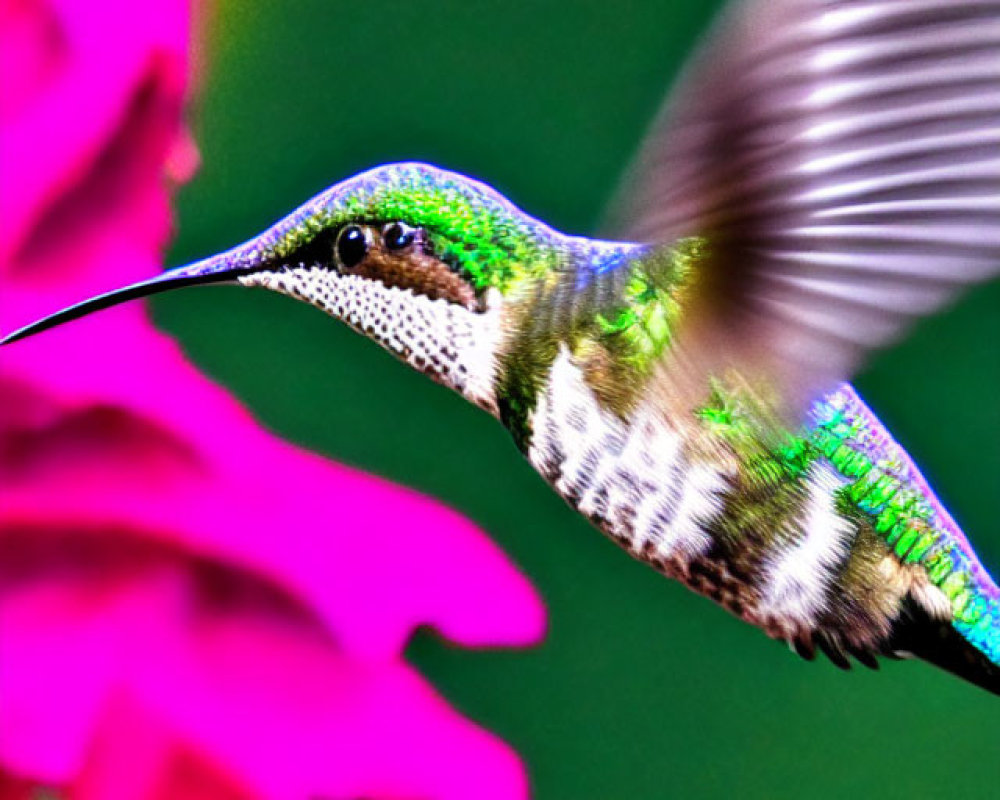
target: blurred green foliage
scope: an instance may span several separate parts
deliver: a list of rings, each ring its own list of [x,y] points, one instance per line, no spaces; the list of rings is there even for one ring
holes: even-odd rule
[[[570,511],[527,466],[497,423],[314,310],[268,293],[216,288],[187,291],[155,300],[155,316],[203,369],[237,393],[265,425],[293,441],[441,498],[479,522],[534,581],[550,609],[550,631],[545,644],[531,651],[465,652],[422,632],[410,646],[409,657],[459,709],[506,738],[526,760],[538,798],[683,798],[997,797],[1000,793],[1000,701],[925,665],[887,662],[881,671],[842,673],[826,663],[806,664],[755,630],[630,559]],[[179,196],[179,237],[169,262],[174,265],[227,247],[255,233],[314,193],[368,165],[406,158],[424,159],[489,181],[531,213],[570,232],[593,232],[614,184],[666,88],[719,4],[697,0],[562,3],[438,2],[220,1],[209,29],[205,75],[192,114],[205,161],[199,176]],[[905,343],[878,357],[856,383],[919,464],[991,566],[1000,566],[1000,355],[1000,284],[977,289],[947,314],[922,322]]]

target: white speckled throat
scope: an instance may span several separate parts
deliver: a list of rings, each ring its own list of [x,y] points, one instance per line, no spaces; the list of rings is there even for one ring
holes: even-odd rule
[[[409,289],[387,286],[379,281],[355,275],[343,275],[326,268],[304,266],[271,271],[258,271],[238,277],[243,286],[259,286],[306,301],[342,321],[434,380],[453,389],[495,416],[497,412],[494,384],[497,353],[500,348],[502,295],[495,289],[488,290],[483,298],[483,311],[473,311],[443,299],[432,299]]]

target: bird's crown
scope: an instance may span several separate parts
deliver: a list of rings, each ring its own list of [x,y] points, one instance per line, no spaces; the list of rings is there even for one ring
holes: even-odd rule
[[[344,273],[354,273],[400,287],[471,306],[490,287],[505,294],[525,279],[549,268],[562,236],[523,212],[492,188],[461,175],[421,163],[407,162],[380,166],[343,181],[312,199],[251,243],[248,258],[263,264],[327,264]]]

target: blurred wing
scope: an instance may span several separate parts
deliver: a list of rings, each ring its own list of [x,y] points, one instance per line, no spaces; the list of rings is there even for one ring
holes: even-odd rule
[[[766,374],[786,395],[804,400],[829,383],[848,376],[866,350],[890,342],[911,319],[939,308],[961,286],[996,275],[1000,266],[1000,0],[759,0],[734,4],[718,23],[659,116],[613,205],[616,233],[643,242],[669,242],[683,236],[705,235],[714,256],[699,279],[699,325],[688,341],[717,368],[734,365]]]

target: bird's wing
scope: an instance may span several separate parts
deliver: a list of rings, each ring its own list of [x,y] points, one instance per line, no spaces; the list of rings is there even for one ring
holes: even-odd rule
[[[719,21],[658,116],[611,209],[615,233],[641,242],[669,242],[683,236],[704,235],[712,254],[696,287],[700,307],[695,330],[686,337],[696,355],[716,369],[734,366],[762,373],[785,397],[804,402],[832,382],[848,377],[866,351],[893,341],[910,320],[943,306],[959,287],[995,276],[1000,268],[1000,0],[752,0],[733,4]]]

